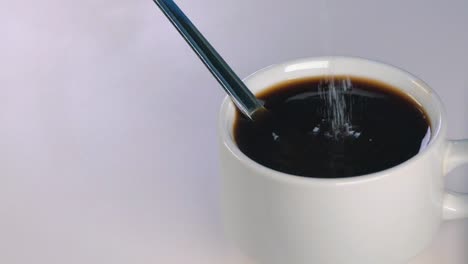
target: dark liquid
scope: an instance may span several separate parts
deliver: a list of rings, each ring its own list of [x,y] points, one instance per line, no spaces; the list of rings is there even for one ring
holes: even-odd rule
[[[275,170],[295,175],[320,178],[338,178],[362,175],[388,169],[409,159],[422,150],[428,143],[430,136],[430,125],[425,113],[411,97],[386,84],[377,81],[354,77],[351,78],[352,88],[340,93],[346,106],[349,123],[338,131],[332,129],[331,116],[327,116],[327,104],[323,94],[328,92],[323,88],[323,84],[330,81],[322,77],[290,81],[278,84],[257,95],[263,101],[270,114],[257,122],[252,122],[238,113],[234,127],[234,137],[241,151],[256,162]],[[346,79],[343,77],[334,77],[335,83]]]

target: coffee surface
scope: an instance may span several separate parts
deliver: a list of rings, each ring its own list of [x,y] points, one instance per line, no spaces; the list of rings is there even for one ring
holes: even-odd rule
[[[235,141],[242,152],[255,161],[274,170],[300,176],[322,178],[337,178],[363,175],[391,168],[413,157],[427,145],[431,134],[429,121],[424,111],[417,102],[408,95],[391,86],[378,81],[355,77],[334,76],[334,78],[322,76],[288,81],[275,85],[258,94],[257,98],[263,101],[270,114],[254,123],[237,112],[233,130]],[[334,101],[326,100],[330,83],[335,85],[347,83],[346,88],[337,90],[340,101],[345,110],[346,118],[333,116],[334,111],[330,111],[330,107],[336,107]],[[340,118],[347,121],[337,127],[335,118]]]

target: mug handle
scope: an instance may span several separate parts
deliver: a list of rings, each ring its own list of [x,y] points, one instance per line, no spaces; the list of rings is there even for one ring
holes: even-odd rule
[[[446,220],[459,219],[464,218],[468,218],[468,194],[463,194],[451,191],[446,191],[444,198],[443,207],[443,218]],[[468,138],[463,140],[450,140],[448,143],[448,149],[446,153],[445,160],[445,175],[454,169],[464,164],[468,164]]]

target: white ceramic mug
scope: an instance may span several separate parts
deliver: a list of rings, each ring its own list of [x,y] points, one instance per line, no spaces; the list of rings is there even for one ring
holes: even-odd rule
[[[228,234],[242,250],[262,263],[271,264],[388,264],[405,263],[429,244],[443,220],[468,217],[468,196],[444,190],[444,176],[455,167],[468,162],[468,140],[451,141],[446,138],[447,128],[445,112],[440,99],[423,81],[400,69],[382,63],[358,58],[342,57],[325,57],[298,60],[268,67],[257,72],[245,79],[247,86],[255,93],[282,81],[310,76],[328,75],[332,67],[334,74],[365,77],[382,81],[400,89],[414,98],[426,111],[430,119],[432,134],[429,145],[417,155],[395,167],[371,174],[346,178],[331,179],[299,177],[272,170],[255,162],[241,152],[233,139],[234,106],[227,97],[222,104],[219,117],[219,134],[221,153],[222,191],[224,222]]]

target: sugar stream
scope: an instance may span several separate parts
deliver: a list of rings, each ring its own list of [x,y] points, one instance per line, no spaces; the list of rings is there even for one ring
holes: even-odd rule
[[[345,98],[345,94],[351,92],[352,88],[351,78],[347,75],[345,79],[335,79],[335,75],[336,73],[334,69],[335,60],[330,57],[327,72],[327,76],[321,84],[319,88],[321,99],[325,101],[325,106],[323,110],[323,125],[314,129],[317,133],[319,130],[326,135],[331,138],[338,140],[351,135],[355,137],[359,137],[360,133],[353,129],[351,117],[352,107],[352,102],[346,102]],[[320,43],[325,53],[333,53],[333,46],[334,42],[333,37],[334,20],[331,16],[329,4],[327,0],[321,0],[319,3],[321,12],[319,12],[319,18],[321,26],[324,29],[322,38],[320,38]]]
[[[329,68],[330,73],[326,79],[320,84],[319,89],[321,99],[325,102],[325,106],[322,111],[323,117],[323,121],[327,128],[326,135],[335,139],[339,139],[354,134],[351,117],[352,107],[352,102],[346,102],[345,98],[345,94],[350,92],[352,88],[351,78],[347,77],[343,79],[335,79],[333,71],[333,66]]]

